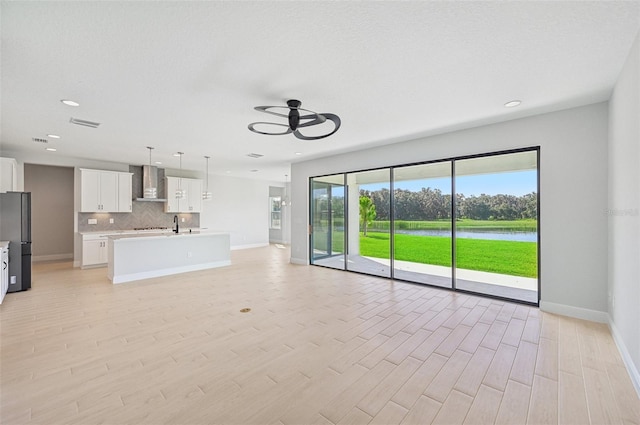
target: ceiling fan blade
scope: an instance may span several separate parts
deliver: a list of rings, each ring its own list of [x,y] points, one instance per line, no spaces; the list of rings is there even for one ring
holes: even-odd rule
[[[296,138],[303,140],[318,140],[330,136],[336,132],[340,128],[341,124],[341,120],[337,115],[328,113],[321,114],[317,114],[323,116],[334,124],[335,128],[330,132],[324,135],[318,136],[306,136],[301,133],[297,130],[293,132]]]
[[[288,125],[284,124],[275,123],[267,122],[255,122],[248,125],[248,129],[256,133],[266,135],[283,135],[288,134],[292,132]],[[267,132],[255,129],[255,125],[265,125],[283,127],[287,129],[281,132]]]
[[[326,117],[325,117],[321,114],[315,114],[311,115],[305,115],[300,117],[300,121],[307,120],[311,120],[311,121],[299,124],[298,127],[306,127],[323,123],[326,121]]]
[[[288,113],[289,115],[290,108],[289,108],[285,106],[257,106],[253,108],[258,111],[263,112],[277,116],[285,118],[288,118]],[[281,109],[287,113],[283,113],[275,112],[269,109]]]

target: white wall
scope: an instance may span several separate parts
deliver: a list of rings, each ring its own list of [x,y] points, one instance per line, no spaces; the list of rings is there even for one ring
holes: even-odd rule
[[[269,244],[269,214],[268,203],[270,182],[223,176],[211,176],[209,189],[212,193],[212,201],[203,202],[203,211],[200,216],[200,223],[201,227],[230,233],[230,241],[232,249],[236,248],[263,246]]]
[[[640,134],[640,34],[636,40],[625,65],[619,77],[610,101],[609,144],[609,206],[608,213],[609,235],[609,262],[608,285],[610,298],[609,311],[612,331],[625,360],[626,365],[635,381],[636,389],[640,393],[640,305]]]
[[[291,258],[292,263],[308,264],[308,178],[312,176],[430,160],[533,146],[541,146],[540,180],[541,226],[541,308],[579,317],[602,321],[607,321],[607,218],[605,212],[607,205],[607,102],[495,124],[314,160],[292,164],[292,194],[293,204]]]

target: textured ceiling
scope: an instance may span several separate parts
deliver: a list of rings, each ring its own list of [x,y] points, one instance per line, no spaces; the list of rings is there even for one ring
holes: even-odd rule
[[[59,155],[135,164],[148,162],[147,146],[155,146],[154,158],[170,169],[179,167],[173,152],[184,151],[183,167],[202,171],[206,154],[212,157],[211,173],[283,181],[291,162],[438,133],[606,100],[640,27],[640,1],[568,2],[311,2],[237,2],[2,2],[1,136],[2,150],[42,154],[44,146],[30,139],[59,133],[61,140],[48,139]],[[301,141],[292,136],[266,136],[249,132],[247,123],[268,120],[269,116],[253,110],[253,106],[283,104],[289,98],[301,99],[305,108],[339,115],[343,125],[336,135],[317,141]],[[96,130],[68,123],[70,116],[102,123]],[[76,109],[63,105],[59,99],[74,99],[82,105]],[[522,105],[512,109],[503,108],[504,102],[520,98]],[[246,156],[253,152],[265,155],[257,160]]]

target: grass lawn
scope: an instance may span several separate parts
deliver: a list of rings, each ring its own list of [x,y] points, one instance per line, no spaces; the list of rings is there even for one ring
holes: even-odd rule
[[[457,242],[457,264],[458,268],[533,278],[537,277],[537,255],[536,242],[521,242],[494,240],[468,239],[459,238]],[[432,236],[420,236],[400,234],[395,234],[395,259],[433,265],[451,266],[451,238]],[[368,232],[368,237],[360,236],[360,255],[389,259],[389,233]]]

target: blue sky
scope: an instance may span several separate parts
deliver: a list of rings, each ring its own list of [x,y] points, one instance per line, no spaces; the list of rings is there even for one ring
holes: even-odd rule
[[[463,176],[456,177],[456,191],[467,196],[485,194],[489,195],[506,194],[521,196],[533,192],[537,192],[537,170],[526,170],[524,171]],[[394,188],[414,191],[418,191],[425,187],[430,187],[434,189],[439,189],[444,193],[450,193],[450,178],[437,178],[433,179],[417,180],[397,182]],[[389,188],[388,182],[385,184],[369,184],[360,186],[361,189],[373,191],[378,190],[384,187]]]

